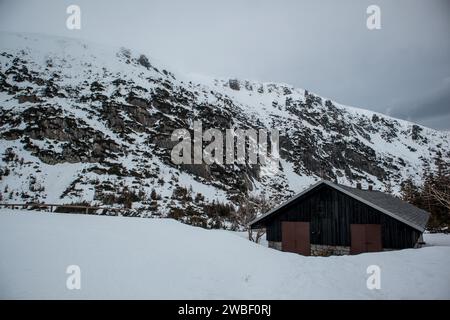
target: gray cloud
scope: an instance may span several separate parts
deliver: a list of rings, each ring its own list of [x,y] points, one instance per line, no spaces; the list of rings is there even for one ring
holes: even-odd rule
[[[447,130],[450,130],[450,77],[443,80],[439,86],[428,91],[424,90],[415,93],[410,97],[395,104],[394,107],[389,110],[392,116],[423,123],[425,125]]]
[[[102,43],[126,46],[144,52],[181,71],[224,77],[235,77],[266,81],[286,82],[307,89],[345,104],[383,112],[390,108],[392,115],[437,128],[449,129],[443,120],[450,116],[447,86],[443,89],[450,74],[450,41],[448,35],[450,28],[450,1],[444,0],[375,0],[314,1],[288,0],[273,1],[265,0],[234,0],[222,1],[200,0],[168,0],[130,1],[82,0],[67,1],[57,0],[0,0],[0,30],[38,32],[83,38]],[[73,3],[80,5],[82,12],[82,31],[70,31],[65,28],[66,6]],[[371,31],[366,28],[366,8],[372,4],[380,5],[382,30]]]

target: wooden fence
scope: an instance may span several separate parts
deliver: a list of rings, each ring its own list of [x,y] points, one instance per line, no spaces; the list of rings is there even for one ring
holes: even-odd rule
[[[127,208],[119,208],[99,206],[85,206],[81,205],[59,204],[37,203],[0,203],[0,207],[8,208],[13,209],[38,209],[51,212],[58,208],[64,209],[65,208],[70,210],[74,210],[73,213],[82,213],[89,214],[89,212],[95,212],[99,210],[104,210],[114,212],[115,215],[119,215],[119,213],[123,212],[127,212],[131,210]],[[79,211],[75,209],[80,209]]]

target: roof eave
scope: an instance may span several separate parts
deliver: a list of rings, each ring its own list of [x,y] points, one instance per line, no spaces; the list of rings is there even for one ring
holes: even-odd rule
[[[281,204],[267,213],[255,219],[247,225],[251,228],[254,225],[262,220],[267,218],[278,211],[278,210],[294,201],[303,195],[309,192],[320,185],[325,184],[365,204],[409,226],[423,233],[426,227],[417,225],[403,218],[396,215],[391,212],[376,205],[342,188],[337,185],[325,180],[321,180],[308,188],[304,190],[297,195]]]
[[[419,231],[422,232],[425,230],[425,226],[423,227],[415,224],[391,212],[376,205],[371,202],[351,193],[351,192],[348,191],[334,184],[327,182],[329,181],[324,181],[324,183],[333,188],[340,191],[349,196],[385,214],[401,222],[402,222]]]
[[[262,220],[270,216],[276,212],[283,207],[289,204],[308,192],[321,184],[327,182],[324,180],[322,180],[318,182],[307,188],[295,196],[279,205],[265,214],[259,217],[258,217],[249,223],[248,226],[253,227],[251,226]]]

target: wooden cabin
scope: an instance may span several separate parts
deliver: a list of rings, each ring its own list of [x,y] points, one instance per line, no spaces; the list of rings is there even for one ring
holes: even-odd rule
[[[259,217],[250,223],[251,229],[258,229],[265,228],[269,247],[284,251],[298,253],[304,255],[335,255],[352,254],[409,248],[416,248],[422,241],[422,234],[425,228],[429,217],[429,213],[386,193],[370,189],[364,190],[359,186],[354,188],[322,180],[269,212]]]

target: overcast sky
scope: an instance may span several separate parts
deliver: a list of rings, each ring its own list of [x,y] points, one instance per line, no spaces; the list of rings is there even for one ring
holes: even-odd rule
[[[147,53],[180,71],[223,77],[234,77],[264,81],[285,82],[317,93],[345,104],[377,111],[439,129],[450,130],[450,0],[398,0],[394,1],[366,0],[339,1],[261,0],[149,0],[145,1],[55,0],[0,0],[0,30],[35,32],[83,38],[100,43],[124,46]],[[67,17],[66,9],[72,3],[81,7],[81,30],[67,30],[65,23]],[[370,30],[366,27],[367,7],[376,3],[381,9],[381,30]]]

